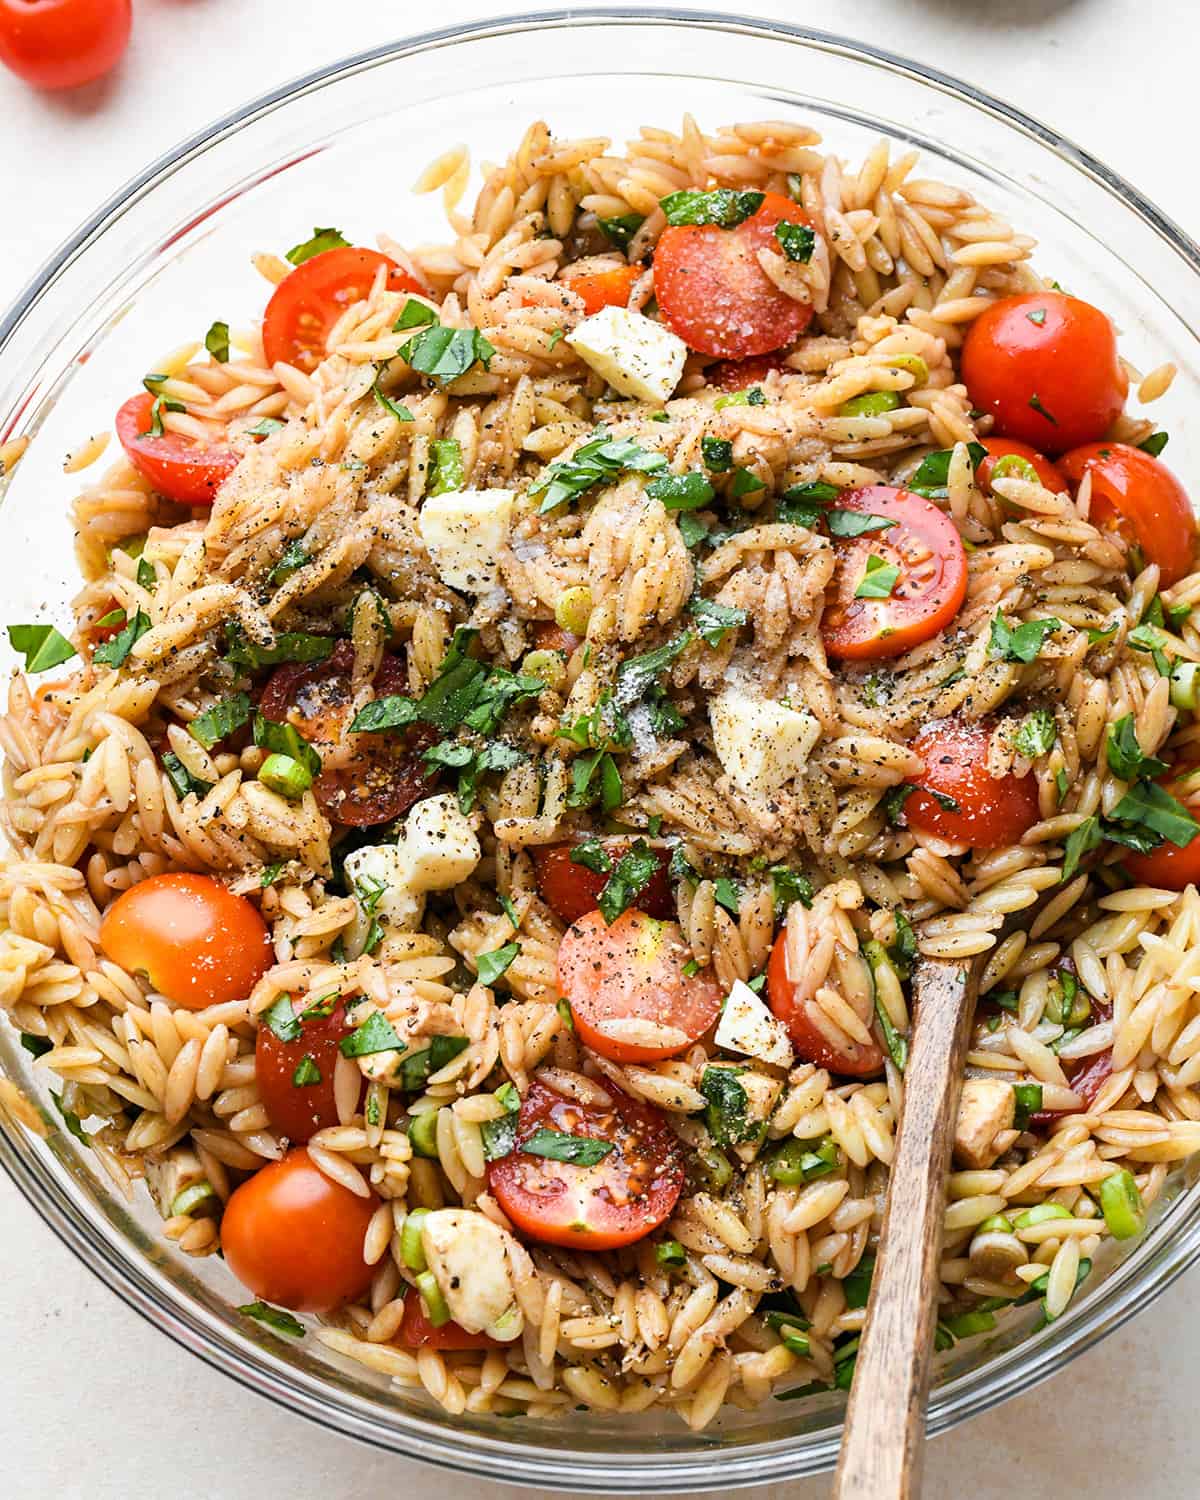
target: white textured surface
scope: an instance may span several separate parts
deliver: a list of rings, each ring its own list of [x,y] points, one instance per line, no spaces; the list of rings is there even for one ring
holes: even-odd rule
[[[207,1500],[326,1500],[400,1492],[412,1498],[520,1495],[516,1489],[438,1474],[327,1434],[245,1394],[136,1318],[67,1253],[3,1179],[0,1192],[0,1491],[11,1500],[128,1500],[185,1495]],[[377,0],[135,0],[135,36],[118,75],[75,96],[45,99],[0,72],[0,179],[7,211],[0,218],[0,303],[6,303],[85,213],[172,142],[248,98],[311,68],[428,23],[441,26],[510,7],[443,0],[435,9]],[[1193,0],[840,0],[753,0],[741,10],[831,29],[916,57],[1001,94],[1076,140],[1131,180],[1195,235],[1193,69],[1200,27]],[[1193,1271],[1140,1318],[1049,1383],[930,1446],[926,1499],[1053,1500],[1086,1493],[1090,1500],[1155,1500],[1195,1494],[1200,1458],[1200,1369],[1190,1351],[1200,1340],[1200,1276]],[[820,1479],[787,1491],[796,1500],[825,1496],[829,1483]]]

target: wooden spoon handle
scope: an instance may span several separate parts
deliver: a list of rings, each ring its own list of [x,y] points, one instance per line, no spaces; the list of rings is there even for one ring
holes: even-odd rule
[[[944,1189],[978,978],[973,964],[938,960],[919,965],[914,982],[914,1030],[905,1081],[905,1097],[865,1327],[857,1357],[834,1488],[834,1500],[906,1500],[919,1495],[926,1405],[937,1313],[936,1294],[944,1214]]]

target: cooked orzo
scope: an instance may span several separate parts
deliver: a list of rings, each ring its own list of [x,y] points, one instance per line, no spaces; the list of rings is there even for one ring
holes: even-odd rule
[[[985,964],[948,1188],[939,1331],[943,1347],[1033,1298],[1059,1317],[1107,1238],[1135,1236],[1173,1166],[1200,1146],[1200,841],[1196,839],[1200,575],[1187,496],[1158,458],[1166,436],[1125,408],[1131,375],[1106,316],[1033,270],[1031,239],[885,142],[851,166],[800,124],[769,122],[703,131],[688,117],[678,133],[649,127],[619,155],[604,138],[559,142],[538,122],[468,204],[466,150],[448,150],[417,184],[443,193],[453,236],[444,246],[360,248],[333,227],[255,263],[274,287],[265,310],[213,308],[205,340],[153,359],[114,422],[123,454],[75,502],[81,589],[70,639],[39,621],[9,627],[26,672],[13,674],[3,731],[6,831],[0,995],[69,1127],[123,1189],[152,1193],[167,1237],[192,1256],[223,1252],[249,1316],[428,1392],[451,1412],[674,1409],[696,1429],[733,1404],[849,1383],[903,1093],[910,973],[924,954]],[[1167,365],[1136,379],[1142,401],[1168,391]],[[101,459],[103,433],[68,454],[72,472]]]

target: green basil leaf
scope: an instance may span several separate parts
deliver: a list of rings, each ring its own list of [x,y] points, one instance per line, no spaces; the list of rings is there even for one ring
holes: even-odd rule
[[[554,461],[531,483],[528,493],[533,497],[544,496],[538,512],[546,514],[578,498],[595,485],[611,483],[625,472],[658,473],[666,469],[667,461],[663,454],[645,449],[631,439],[609,439],[601,428],[588,442],[581,445],[570,458]]]
[[[688,604],[689,613],[697,620],[697,631],[710,647],[718,647],[729,630],[745,624],[748,619],[747,612],[742,608],[723,605],[716,601],[695,595]]]
[[[292,723],[268,719],[256,711],[253,718],[253,739],[256,746],[272,753],[285,756],[299,763],[314,778],[320,773],[322,764],[320,755],[301,735]]]
[[[1141,781],[1133,785],[1112,811],[1112,819],[1118,822],[1143,825],[1178,847],[1186,847],[1200,830],[1200,826],[1190,812],[1156,782]]]
[[[230,352],[230,334],[228,322],[216,321],[211,325],[206,334],[204,342],[206,350],[217,362],[225,363],[229,360]]]
[[[787,260],[798,263],[810,263],[815,245],[815,233],[809,226],[784,220],[780,220],[775,226],[774,234]]]
[[[650,498],[661,501],[667,511],[689,511],[704,508],[714,497],[714,489],[704,475],[697,470],[686,473],[667,475],[650,481],[647,486],[647,493]]]
[[[988,650],[989,656],[993,659],[1026,664],[1031,663],[1039,656],[1047,638],[1062,628],[1060,621],[1052,617],[1025,622],[1014,627],[1005,620],[1002,613],[998,611],[992,622]]]
[[[279,585],[309,562],[311,558],[300,539],[294,539],[287,544],[282,553],[268,574],[267,580],[270,585]]]
[[[720,189],[713,191],[682,190],[660,199],[660,205],[669,225],[714,225],[724,228],[733,228],[758,211],[764,200],[764,193],[757,191],[737,191],[729,189]]]
[[[422,330],[401,347],[399,355],[412,369],[442,385],[447,385],[464,374],[477,362],[487,369],[495,351],[489,341],[476,328],[453,329],[437,324]]]
[[[239,691],[221,700],[192,720],[188,727],[190,735],[208,751],[249,721],[253,708],[249,695]]]
[[[660,869],[661,862],[659,854],[648,846],[640,837],[617,863],[598,896],[597,904],[606,922],[610,925],[634,903]]]
[[[701,452],[706,467],[713,473],[727,473],[732,466],[733,441],[705,435],[701,441]]]
[[[296,632],[282,632],[276,636],[275,646],[269,647],[260,646],[247,640],[240,626],[235,622],[226,622],[226,633],[228,647],[227,660],[235,667],[251,671],[288,662],[312,663],[324,660],[333,653],[336,643],[334,637]]]
[[[706,1100],[705,1123],[714,1142],[720,1148],[740,1143],[753,1138],[758,1132],[757,1126],[751,1125],[748,1118],[748,1096],[739,1078],[744,1068],[734,1068],[707,1066],[701,1078],[700,1091]]]
[[[261,1300],[257,1300],[236,1309],[242,1314],[264,1324],[280,1334],[295,1338],[304,1338],[306,1331],[304,1325],[291,1313],[277,1308]]]
[[[613,1151],[614,1143],[589,1136],[578,1136],[539,1126],[520,1146],[521,1152],[547,1159],[583,1166],[594,1166]]]
[[[610,217],[598,217],[596,222],[602,233],[616,246],[623,251],[627,250],[631,241],[644,222],[644,216],[634,213]]]
[[[897,524],[894,520],[878,515],[841,509],[834,509],[827,512],[826,519],[831,536],[846,539],[850,539],[871,533],[886,530]]]
[[[37,674],[51,669],[76,656],[76,648],[51,625],[24,624],[7,626],[7,632],[12,649],[25,655],[25,672],[32,674]]]
[[[1107,762],[1114,775],[1122,780],[1131,781],[1139,777],[1153,778],[1164,774],[1168,768],[1166,763],[1143,752],[1137,738],[1133,715],[1128,713],[1108,726],[1106,745]]]
[[[497,949],[476,955],[476,970],[479,981],[483,984],[490,987],[504,974],[521,952],[521,945],[514,940]]]
[[[569,852],[569,858],[572,863],[578,864],[594,873],[609,875],[613,869],[613,860],[598,838],[592,837],[571,848]]]
[[[855,589],[855,598],[888,599],[898,579],[900,570],[898,565],[886,563],[884,559],[873,554],[868,557],[864,572]]]
[[[346,240],[338,229],[331,227],[314,228],[312,237],[308,240],[292,247],[286,254],[286,259],[294,266],[298,266],[308,260],[331,249],[347,246],[350,242]]]
[[[389,1020],[380,1011],[371,1014],[349,1034],[341,1039],[339,1046],[342,1055],[349,1058],[359,1057],[392,1050],[404,1053],[405,1047]]]
[[[1049,709],[1040,708],[1034,710],[1023,719],[1014,736],[1013,744],[1017,752],[1030,759],[1035,759],[1048,752],[1054,745],[1057,735],[1057,727],[1054,715]]]

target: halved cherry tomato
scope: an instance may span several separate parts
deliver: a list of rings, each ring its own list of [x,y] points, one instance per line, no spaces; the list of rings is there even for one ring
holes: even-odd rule
[[[757,212],[732,230],[711,225],[666,227],[654,251],[655,293],[662,319],[692,350],[732,360],[765,353],[790,344],[805,330],[814,314],[811,306],[785,295],[766,275],[757,258],[760,249],[781,250],[774,229],[782,221],[812,226],[804,210],[779,193],[767,193]]]
[[[487,1165],[488,1187],[513,1225],[534,1239],[571,1248],[599,1251],[629,1244],[651,1232],[669,1217],[681,1192],[686,1170],[678,1139],[657,1110],[626,1095],[606,1081],[603,1086],[611,1101],[609,1105],[581,1104],[535,1079],[523,1100],[518,1121],[516,1150]],[[554,1132],[561,1136],[594,1138],[608,1143],[614,1148],[593,1165],[581,1165],[529,1153],[522,1148],[539,1129]]]
[[[726,392],[736,392],[761,383],[771,372],[787,368],[781,355],[772,353],[741,360],[725,360],[705,370],[706,384]]]
[[[131,29],[131,0],[0,0],[0,61],[27,82],[44,89],[72,88],[95,80],[115,66],[127,46]]]
[[[160,494],[183,505],[211,506],[220,486],[237,465],[239,457],[230,447],[206,446],[174,432],[164,432],[162,436],[150,436],[154,398],[146,391],[126,401],[118,411],[115,422],[118,437],[131,465],[149,481]]]
[[[375,1270],[362,1258],[366,1230],[379,1201],[373,1192],[362,1197],[324,1175],[301,1146],[255,1173],[232,1193],[221,1220],[221,1244],[230,1271],[258,1297],[272,1304],[300,1311],[326,1311],[361,1297],[369,1286]]]
[[[993,415],[999,430],[1052,455],[1102,437],[1123,409],[1129,382],[1118,357],[1115,333],[1108,318],[1094,306],[1060,292],[1037,292],[1007,297],[992,303],[970,326],[962,351],[961,372],[973,405]]]
[[[652,1061],[676,1055],[701,1037],[717,1020],[724,995],[710,967],[688,976],[684,971],[692,957],[677,923],[657,920],[641,911],[626,911],[609,927],[601,913],[595,910],[577,920],[560,941],[557,970],[559,986],[570,1005],[577,1032],[587,1046],[618,1063]],[[669,1029],[676,1037],[660,1041],[636,1039],[639,1022]]]
[[[981,850],[1016,844],[1040,817],[1036,779],[1033,775],[994,777],[987,771],[987,751],[991,733],[986,725],[958,717],[935,722],[915,737],[910,748],[925,761],[925,771],[909,783],[916,788],[904,801],[904,814],[909,827],[927,835]]]
[[[403,732],[389,731],[355,736],[354,751],[347,760],[320,773],[313,787],[318,802],[331,818],[349,826],[370,826],[397,818],[430,791],[437,776],[422,764],[419,753],[437,738],[436,730],[416,723]],[[266,719],[292,723],[321,755],[342,744],[351,718],[353,649],[348,641],[341,641],[327,660],[310,665],[287,664],[276,669],[264,688],[259,709]],[[377,697],[406,693],[408,676],[399,657],[386,655],[373,682]]]
[[[555,913],[565,922],[573,923],[586,914],[596,910],[599,896],[609,878],[571,860],[572,843],[532,847],[537,884],[540,894]],[[660,850],[658,869],[636,900],[637,909],[657,918],[668,919],[676,912],[667,872],[670,858],[670,850]],[[614,866],[631,848],[629,840],[604,840],[604,848]]]
[[[976,440],[987,450],[987,456],[981,460],[977,472],[979,483],[986,488],[990,487],[991,476],[998,462],[1004,457],[1013,456],[1023,460],[1033,468],[1042,486],[1053,493],[1067,492],[1068,486],[1058,468],[1042,454],[1027,444],[1007,437],[992,436]]]
[[[887,486],[870,486],[840,494],[836,508],[880,517],[892,523],[885,529],[872,530],[854,539],[835,540],[837,566],[828,594],[821,627],[826,649],[832,657],[851,661],[895,657],[932,638],[951,623],[965,599],[967,583],[966,552],[953,522],[929,500],[908,491]],[[900,570],[887,598],[856,597],[874,557]]]
[[[396,1340],[403,1347],[411,1349],[426,1347],[451,1352],[499,1348],[504,1347],[485,1333],[471,1333],[452,1320],[437,1327],[430,1321],[420,1296],[414,1288],[405,1292],[403,1317]]]
[[[1130,849],[1123,854],[1122,863],[1135,883],[1157,888],[1179,891],[1192,884],[1200,885],[1200,835],[1196,835],[1182,848],[1168,840],[1143,855]],[[1200,777],[1197,766],[1176,765],[1161,780],[1166,790],[1200,821]]]
[[[1192,569],[1196,545],[1196,518],[1185,488],[1161,461],[1133,446],[1117,443],[1095,443],[1069,451],[1059,460],[1063,473],[1077,486],[1086,472],[1091,474],[1090,516],[1095,526],[1116,530],[1128,543],[1140,546],[1147,561],[1159,565],[1161,587],[1171,587]]]
[[[586,314],[590,316],[608,306],[626,307],[633,285],[643,273],[643,267],[636,265],[622,265],[606,270],[575,274],[568,268],[560,278],[571,291],[582,298]]]
[[[148,878],[125,891],[106,909],[99,932],[103,953],[127,971],[145,973],[154,989],[175,1003],[193,1011],[246,998],[275,959],[267,927],[256,907],[247,898],[234,894],[212,876],[186,873],[163,873]]]
[[[421,285],[385,254],[361,247],[347,246],[324,251],[303,262],[280,282],[268,303],[262,329],[264,351],[269,365],[284,361],[310,374],[325,357],[328,334],[349,306],[368,297],[379,267],[388,266],[387,291],[425,293]]]
[[[768,964],[767,975],[767,996],[772,1012],[786,1027],[799,1058],[841,1075],[860,1077],[876,1075],[884,1069],[883,1049],[874,1041],[866,1045],[848,1036],[844,1045],[835,1044],[822,1027],[819,1009],[812,998],[803,994],[788,974],[786,929],[776,939]]]
[[[265,1023],[259,1026],[255,1050],[255,1074],[259,1094],[275,1130],[294,1143],[304,1143],[319,1130],[339,1123],[334,1092],[334,1074],[339,1054],[339,1044],[347,1031],[344,1008],[340,1002],[328,1017],[298,1018],[302,1032],[295,1041],[283,1042]],[[314,1082],[297,1084],[294,1080],[297,1071],[308,1057],[320,1076]]]

